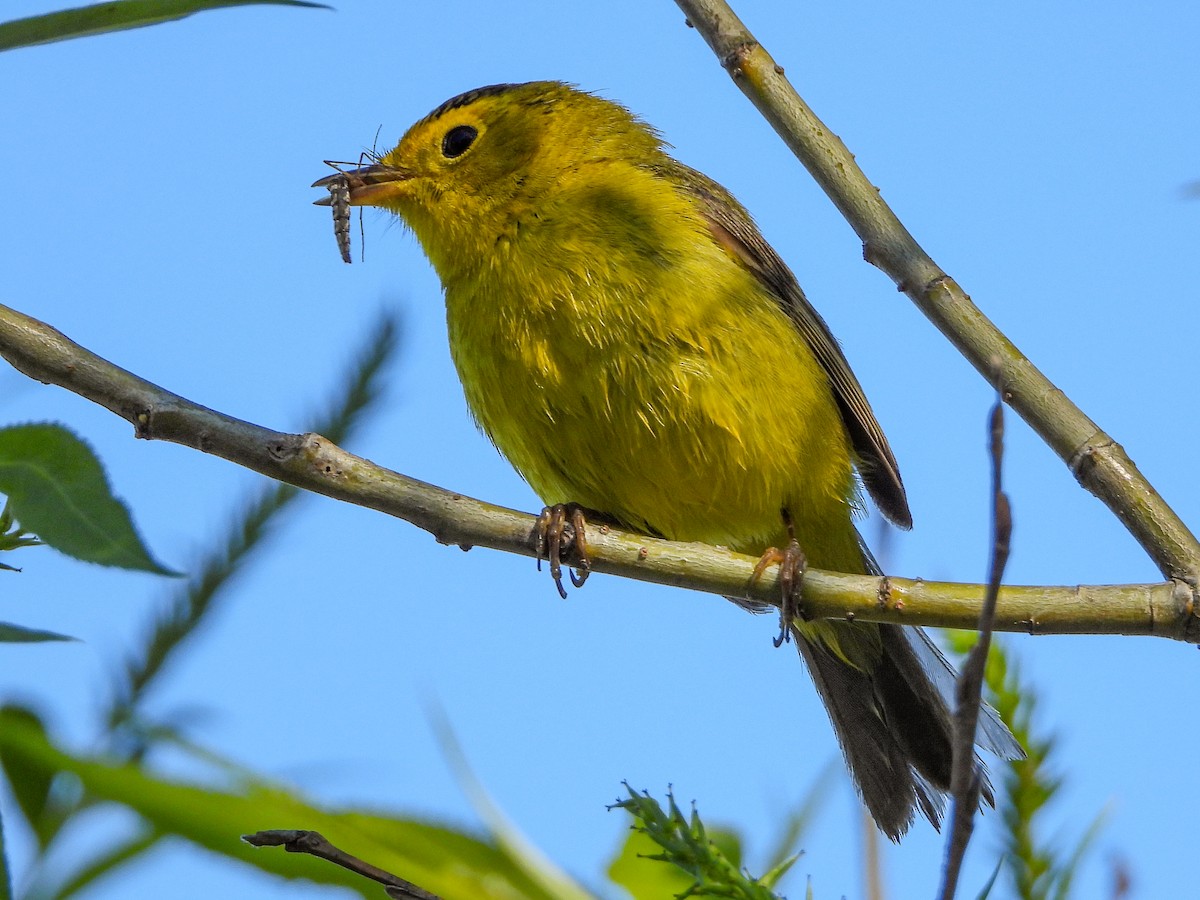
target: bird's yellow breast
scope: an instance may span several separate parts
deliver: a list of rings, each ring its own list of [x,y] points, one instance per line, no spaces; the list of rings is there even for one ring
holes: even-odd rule
[[[499,233],[482,236],[490,248],[438,266],[445,284],[450,346],[470,406],[481,427],[547,503],[575,502],[672,539],[713,542],[754,552],[779,539],[784,507],[796,521],[798,538],[814,566],[854,566],[858,550],[847,507],[854,495],[848,441],[825,374],[777,301],[748,269],[715,240],[691,198],[651,171],[610,163],[566,176],[536,207],[514,211]]]

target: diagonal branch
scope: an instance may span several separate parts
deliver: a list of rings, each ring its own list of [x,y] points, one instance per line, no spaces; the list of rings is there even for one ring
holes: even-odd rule
[[[318,434],[284,434],[219,413],[171,393],[95,355],[42,322],[0,304],[0,355],[28,377],[67,388],[132,422],[138,437],[171,441],[221,457],[282,482],[401,518],[431,533],[439,542],[463,547],[482,546],[532,557],[537,556],[536,517],[479,501],[399,474],[343,451]],[[1032,633],[1090,633],[1156,635],[1200,644],[1200,624],[1194,615],[1190,590],[1176,582],[1155,584],[1057,587],[1003,587],[997,607],[996,630]],[[605,526],[592,526],[587,533],[592,571],[778,605],[780,593],[774,568],[754,582],[756,559],[704,544],[670,542]],[[984,596],[984,586],[807,571],[804,580],[804,611],[807,616],[972,629],[977,623]]]
[[[1064,461],[1082,486],[1102,500],[1127,528],[1167,578],[1187,583],[1200,602],[1200,543],[1135,466],[1122,447],[1079,410],[984,316],[963,290],[929,257],[890,209],[839,138],[803,102],[777,65],[724,0],[675,0],[735,81],[813,176],[863,241],[865,259],[883,270],[991,384],[996,376],[995,361],[999,360],[999,378],[1006,388],[1005,399]]]

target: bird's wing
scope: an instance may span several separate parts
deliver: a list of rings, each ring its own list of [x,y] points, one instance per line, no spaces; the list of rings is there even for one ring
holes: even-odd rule
[[[799,330],[827,375],[858,460],[858,469],[864,485],[882,513],[897,526],[908,529],[913,523],[897,464],[882,430],[840,347],[824,321],[806,298],[795,277],[775,251],[762,236],[748,213],[727,190],[700,172],[680,164],[668,174],[699,201],[702,212],[717,240],[748,267],[768,288]]]

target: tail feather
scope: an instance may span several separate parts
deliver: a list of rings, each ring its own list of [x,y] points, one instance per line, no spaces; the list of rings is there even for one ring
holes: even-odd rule
[[[878,663],[869,669],[853,666],[819,643],[806,640],[799,630],[793,629],[796,644],[826,707],[859,793],[883,833],[897,842],[911,824],[917,809],[937,828],[942,818],[951,777],[953,724],[947,702],[927,672],[902,627],[844,623],[839,627],[878,628],[882,653]],[[992,791],[981,760],[976,757],[976,768],[983,782],[983,800],[992,805]]]
[[[952,764],[952,744],[953,726],[950,712],[943,698],[925,672],[908,642],[897,626],[880,625],[879,629],[883,653],[878,667],[871,679],[884,710],[886,720],[913,767],[937,789],[943,791],[949,790]]]
[[[897,842],[910,826],[918,810],[938,829],[943,816],[950,787],[953,750],[953,723],[951,707],[956,676],[951,666],[923,630],[916,627],[828,620],[794,623],[790,631],[826,709],[859,793],[878,826],[892,840]],[[991,706],[981,705],[976,744],[1004,759],[1022,759],[1024,751]],[[821,565],[838,570],[880,574],[880,569],[856,532],[857,559],[821,560]],[[981,801],[994,806],[994,795],[983,761],[975,754],[974,765],[981,784]],[[764,612],[768,606],[736,597],[727,598],[751,612]]]
[[[939,694],[949,702],[954,695],[957,674],[925,631],[920,628],[908,628],[901,631],[909,646],[917,658],[919,666],[932,681]],[[1024,758],[1025,752],[993,707],[985,703],[980,707],[976,743],[981,747],[1002,759],[1011,760]]]
[[[914,776],[907,752],[888,725],[873,679],[868,674],[844,661],[821,644],[810,642],[798,631],[794,631],[795,643],[806,664],[831,720],[858,791],[881,831],[897,842],[911,824],[917,805],[928,815],[936,810],[936,805]]]

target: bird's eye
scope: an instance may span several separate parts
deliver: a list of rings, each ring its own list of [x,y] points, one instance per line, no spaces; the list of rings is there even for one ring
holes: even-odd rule
[[[448,158],[455,158],[466,152],[474,141],[478,133],[476,128],[468,125],[460,125],[453,128],[445,134],[442,143],[442,151],[444,156]]]

